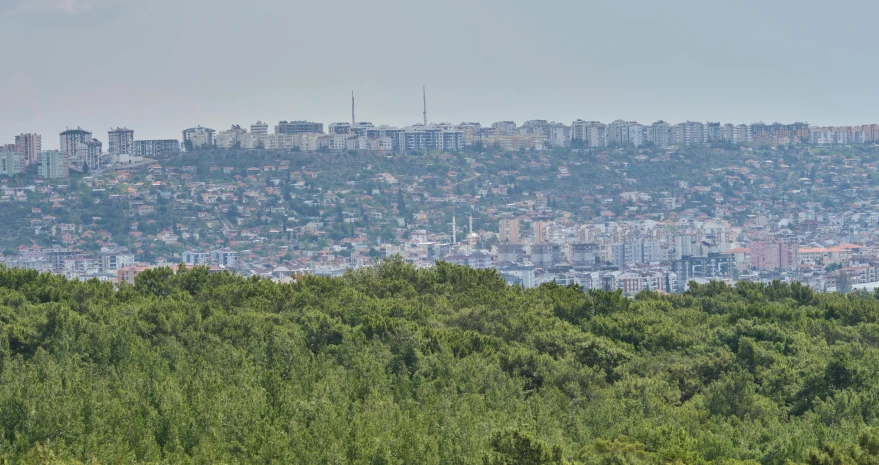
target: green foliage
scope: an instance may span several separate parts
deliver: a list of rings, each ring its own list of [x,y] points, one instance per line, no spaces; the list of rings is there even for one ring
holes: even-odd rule
[[[507,286],[497,272],[439,263],[432,269],[419,269],[395,258],[339,278],[308,276],[291,285],[196,269],[156,269],[139,274],[133,286],[74,281],[26,270],[0,269],[0,459],[6,463],[163,463],[548,464],[862,464],[879,462],[879,396],[879,301],[867,294],[818,294],[798,284],[693,285],[684,295],[641,294],[633,301],[620,294],[551,284],[528,290]]]

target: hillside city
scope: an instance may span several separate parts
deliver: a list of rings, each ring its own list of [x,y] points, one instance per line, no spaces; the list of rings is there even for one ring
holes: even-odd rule
[[[338,275],[396,255],[423,268],[439,260],[481,268],[496,268],[509,283],[531,288],[550,281],[634,295],[642,291],[681,292],[692,281],[799,281],[821,291],[871,290],[879,285],[879,211],[873,199],[879,189],[879,125],[816,128],[804,123],[785,124],[657,123],[575,121],[569,124],[544,121],[444,124],[422,124],[399,128],[354,121],[325,125],[307,121],[280,121],[271,131],[264,121],[219,131],[199,126],[181,131],[181,139],[136,140],[132,128],[110,129],[105,145],[86,129],[67,129],[60,133],[60,150],[43,150],[40,134],[20,134],[0,150],[0,265],[59,273],[71,279],[133,283],[135,275],[151,268],[181,264],[289,281],[306,274]]]

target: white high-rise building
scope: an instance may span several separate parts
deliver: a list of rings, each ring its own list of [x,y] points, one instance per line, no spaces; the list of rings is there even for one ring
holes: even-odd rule
[[[585,146],[594,148],[607,146],[607,126],[602,123],[595,121],[588,121],[578,120],[572,123],[571,130],[571,134],[572,140],[577,140]]]
[[[13,149],[15,146],[0,146],[0,175],[12,176],[21,172],[19,153]]]
[[[197,148],[215,145],[215,132],[213,129],[197,126],[199,127],[187,129],[182,132],[183,147],[187,150]]]
[[[662,147],[669,145],[669,131],[670,127],[669,124],[661,120],[651,124],[649,131],[649,142],[652,142],[654,145]]]
[[[643,144],[642,133],[642,126],[635,122],[616,120],[608,125],[606,134],[607,144],[622,147],[632,146],[636,147]]]
[[[66,153],[59,151],[51,150],[53,151],[41,151],[38,157],[38,175],[42,178],[65,178],[69,176],[68,163],[69,158]]]
[[[108,132],[108,155],[132,154],[132,146],[134,139],[134,131],[127,128],[118,128],[112,129]]]
[[[60,134],[60,152],[64,153],[68,159],[78,160],[86,158],[88,153],[88,145],[92,138],[92,133],[80,128],[75,129],[70,129],[66,130]]]

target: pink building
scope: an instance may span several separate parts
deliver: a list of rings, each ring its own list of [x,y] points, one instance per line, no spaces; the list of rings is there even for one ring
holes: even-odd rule
[[[752,269],[770,271],[786,269],[790,268],[796,264],[795,254],[797,249],[789,246],[789,244],[779,241],[756,241],[750,243],[749,247],[750,251],[750,263]]]

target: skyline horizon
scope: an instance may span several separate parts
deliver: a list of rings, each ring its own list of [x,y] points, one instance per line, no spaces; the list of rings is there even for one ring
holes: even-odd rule
[[[93,138],[103,141],[107,139],[106,132],[118,128],[132,129],[137,134],[147,133],[149,137],[135,136],[135,140],[167,140],[174,139],[181,140],[182,131],[189,128],[201,127],[213,129],[218,132],[226,130],[236,125],[249,130],[251,124],[258,122],[268,123],[270,134],[279,121],[294,121],[298,120],[322,123],[326,132],[328,125],[334,123],[349,123],[344,119],[288,118],[276,119],[257,118],[249,122],[235,122],[219,123],[215,117],[216,124],[185,124],[179,128],[160,135],[155,131],[147,132],[128,124],[112,124],[102,131],[96,131],[93,126],[81,125],[69,125],[51,132],[28,130],[13,131],[10,135],[0,136],[13,139],[16,135],[33,133],[43,137],[43,147],[49,150],[56,150],[60,148],[58,137],[46,138],[46,134],[57,137],[66,130],[80,129],[90,132]],[[879,120],[844,124],[816,124],[802,118],[786,120],[770,119],[756,119],[748,122],[720,119],[709,119],[687,118],[683,119],[655,118],[648,121],[635,118],[588,118],[581,116],[566,121],[561,119],[527,117],[522,119],[505,118],[493,119],[489,122],[480,119],[468,118],[457,120],[441,120],[433,121],[430,117],[429,106],[430,102],[428,93],[428,125],[439,124],[457,125],[467,123],[478,123],[484,128],[490,128],[492,123],[504,121],[513,121],[519,126],[526,121],[541,120],[569,125],[575,121],[598,121],[606,124],[615,121],[637,122],[645,127],[660,121],[673,125],[690,121],[706,123],[711,122],[718,122],[722,124],[749,125],[762,123],[769,124],[779,123],[784,124],[804,123],[814,127],[853,127],[874,124],[879,124]],[[407,123],[388,122],[357,118],[356,122],[366,122],[379,126],[386,126],[402,128],[422,125],[422,121]],[[12,142],[2,139],[0,144]],[[47,139],[55,144],[46,145]],[[171,132],[173,137],[168,136]]]

